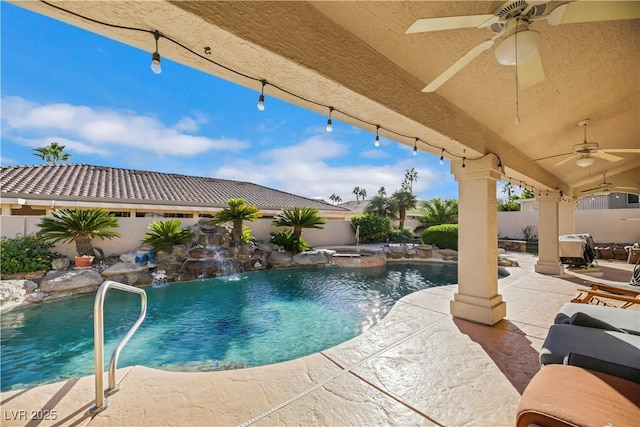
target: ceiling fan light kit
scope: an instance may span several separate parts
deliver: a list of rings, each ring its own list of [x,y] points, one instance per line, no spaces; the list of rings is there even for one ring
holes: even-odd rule
[[[577,166],[584,167],[588,167],[592,165],[595,161],[595,159],[594,158],[589,156],[590,155],[584,155],[580,157],[576,160],[576,162]]]
[[[541,35],[537,31],[526,29],[515,32],[507,37],[497,45],[494,51],[497,61],[501,64],[507,66],[511,66],[522,63],[533,57],[538,53],[541,40]]]

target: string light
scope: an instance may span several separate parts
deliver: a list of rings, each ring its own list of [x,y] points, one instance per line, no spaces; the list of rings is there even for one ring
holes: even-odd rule
[[[464,157],[463,156],[462,163],[462,168],[465,168],[466,167],[465,162],[466,158]]]
[[[257,104],[257,109],[260,111],[264,111],[265,107],[264,103],[265,99],[264,94],[264,89],[266,85],[267,82],[265,80],[261,80],[262,85],[261,89],[261,93]]]
[[[130,31],[152,34],[156,41],[156,50],[152,56],[152,69],[157,73],[161,72],[160,62],[161,60],[158,51],[158,40],[161,37],[196,56],[202,60],[221,68],[226,71],[248,80],[252,80],[261,83],[262,85],[257,107],[260,111],[264,111],[265,105],[264,89],[267,83],[273,88],[302,101],[320,107],[328,108],[330,111],[326,128],[328,132],[332,132],[332,114],[334,111],[362,124],[376,127],[376,136],[375,145],[380,146],[379,134],[379,130],[382,129],[388,133],[403,138],[419,140],[424,144],[436,150],[441,150],[440,163],[443,164],[445,148],[437,146],[428,142],[412,136],[378,125],[349,113],[295,93],[291,91],[262,79],[239,71],[218,62],[210,58],[211,48],[204,47],[204,54],[196,51],[177,40],[156,30],[151,30],[142,28],[119,25],[98,20],[66,9],[58,5],[50,3],[45,0],[41,0],[41,3],[51,8],[93,23],[107,27]],[[466,157],[448,152],[452,158],[463,159],[463,166],[466,160],[479,160],[493,153],[487,153],[476,158],[467,159]]]
[[[418,138],[416,138],[414,143],[413,152],[413,156],[417,156],[418,152],[417,146]]]
[[[155,74],[159,74],[162,72],[161,63],[161,59],[160,55],[158,51],[158,42],[161,35],[158,31],[154,31],[153,33],[155,38],[155,50],[152,55],[151,68],[151,69]]]
[[[326,127],[326,131],[328,132],[332,132],[332,122],[331,115],[334,109],[332,108],[334,107],[329,107],[329,113],[327,122]]]

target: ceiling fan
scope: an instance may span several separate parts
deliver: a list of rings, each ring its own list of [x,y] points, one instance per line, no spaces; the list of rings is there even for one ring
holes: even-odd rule
[[[582,144],[573,145],[573,152],[554,155],[537,159],[535,160],[542,160],[561,156],[572,155],[555,164],[555,166],[559,166],[571,160],[575,159],[577,166],[584,167],[591,166],[597,158],[612,162],[616,162],[624,158],[608,153],[640,153],[640,148],[636,149],[627,149],[623,148],[619,149],[602,149],[597,142],[588,142],[586,133],[589,120],[587,119],[578,123],[578,125],[584,128],[584,139]]]
[[[609,193],[612,190],[637,190],[637,187],[623,187],[615,186],[611,183],[606,182],[606,170],[603,174],[603,182],[596,187],[581,191],[584,193],[589,192],[596,190],[599,192]]]
[[[419,19],[406,30],[405,34],[428,32],[466,28],[490,28],[494,36],[474,47],[425,87],[422,92],[433,92],[483,52],[492,47],[497,39],[504,36],[503,40],[497,45],[494,51],[497,60],[500,64],[509,66],[516,65],[519,85],[523,89],[535,85],[546,78],[538,50],[542,36],[537,31],[529,29],[530,25],[539,20],[547,20],[550,25],[556,26],[561,24],[632,19],[640,18],[640,2],[602,2],[576,1],[562,4],[547,12],[548,0],[511,0],[503,4],[491,14],[442,17]]]

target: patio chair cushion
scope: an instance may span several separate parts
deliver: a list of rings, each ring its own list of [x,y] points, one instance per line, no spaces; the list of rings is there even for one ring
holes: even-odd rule
[[[573,324],[581,326],[594,327],[607,330],[614,330],[619,329],[636,335],[640,334],[640,311],[590,304],[572,303],[566,303],[561,308],[555,318],[554,324]],[[598,326],[597,321],[604,323]],[[581,313],[584,315],[577,315]]]
[[[566,324],[558,324],[551,327],[540,352],[540,365],[563,364],[566,357],[572,353],[582,355],[600,360],[603,371],[610,372],[616,367],[607,365],[609,363],[640,370],[640,336],[636,335],[581,326]],[[625,373],[615,371],[617,376],[624,377]],[[633,378],[626,378],[633,382]]]
[[[609,425],[618,426],[635,425],[640,417],[640,385],[617,377],[573,366],[561,365],[550,365],[542,368],[532,379],[522,395],[517,411],[516,427],[535,425],[552,427],[561,426],[602,426]]]

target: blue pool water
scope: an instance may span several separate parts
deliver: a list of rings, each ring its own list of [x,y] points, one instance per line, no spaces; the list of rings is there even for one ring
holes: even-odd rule
[[[259,271],[235,276],[172,284],[162,287],[148,287],[148,312],[144,322],[120,355],[119,367],[138,365],[171,370],[215,370],[264,365],[289,360],[327,349],[358,335],[378,322],[402,296],[428,287],[457,283],[456,264],[420,263],[401,263],[379,268],[354,269],[334,268]],[[14,310],[1,315],[1,390],[7,390],[93,374],[93,294],[66,300]],[[105,371],[113,349],[139,316],[140,296],[111,289],[105,301]]]

